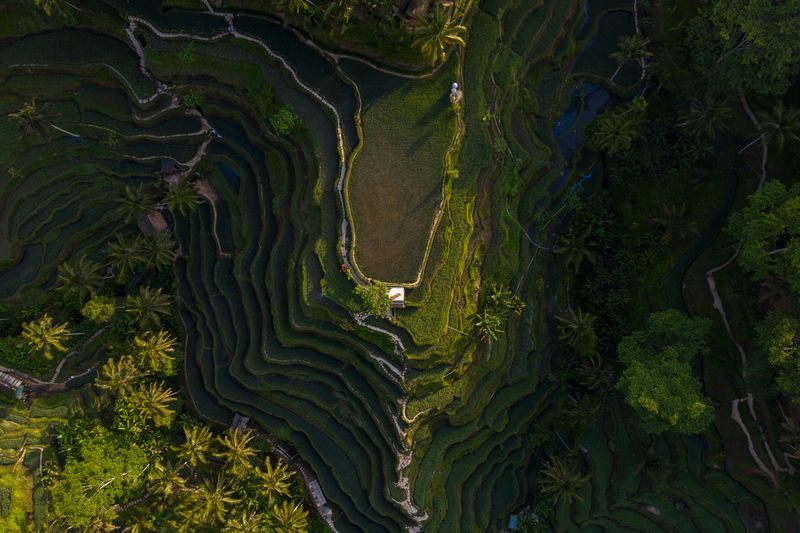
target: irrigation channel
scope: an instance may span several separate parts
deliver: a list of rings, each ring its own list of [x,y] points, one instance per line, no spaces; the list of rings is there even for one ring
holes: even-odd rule
[[[25,144],[11,125],[0,124],[0,149],[14,175],[0,187],[0,302],[14,300],[27,289],[53,286],[57,266],[80,250],[98,251],[121,230],[116,207],[126,185],[158,182],[161,162],[173,160],[183,174],[201,178],[203,202],[187,217],[176,213],[173,231],[181,251],[174,267],[180,316],[186,331],[184,374],[188,399],[203,417],[227,428],[236,412],[251,418],[309,480],[315,476],[332,509],[331,521],[337,531],[493,531],[505,528],[509,515],[529,504],[541,442],[552,436],[559,406],[569,401],[550,376],[554,313],[563,282],[546,259],[566,214],[565,195],[591,181],[592,169],[577,167],[581,127],[605,104],[605,89],[592,83],[613,73],[615,65],[600,65],[609,72],[583,72],[584,56],[633,28],[632,3],[624,0],[484,0],[469,10],[469,46],[436,70],[399,72],[366,59],[322,49],[304,34],[258,12],[235,12],[204,0],[191,8],[149,0],[82,0],[76,23],[13,36],[0,50],[3,113],[34,95],[46,103],[53,136]],[[383,135],[363,117],[383,104],[378,86],[402,86],[409,95],[423,87],[448,90],[452,75],[464,89],[463,105],[441,140],[442,163],[453,172],[444,180],[438,170],[426,183],[432,192],[421,272],[404,308],[390,320],[358,315],[347,270],[360,278],[350,259],[346,179],[364,135]],[[559,507],[559,521],[567,529],[683,530],[701,521],[739,532],[728,496],[758,507],[747,492],[726,477],[696,489],[709,472],[702,460],[703,443],[696,439],[661,438],[656,443],[668,463],[653,482],[634,467],[643,454],[641,433],[615,406],[578,444],[592,478],[582,503]],[[500,278],[527,303],[523,316],[509,321],[497,342],[477,343],[469,332],[481,281]],[[276,130],[264,108],[289,106],[301,125],[286,133]],[[693,503],[682,511],[650,494],[650,482],[670,486],[675,499]],[[614,83],[637,79],[640,72],[621,70]],[[185,102],[197,93],[201,103],[189,109]]]

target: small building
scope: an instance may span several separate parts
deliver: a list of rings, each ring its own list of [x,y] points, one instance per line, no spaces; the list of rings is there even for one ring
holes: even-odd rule
[[[152,210],[137,217],[137,224],[142,233],[146,236],[153,237],[154,235],[168,231],[169,227],[162,213],[156,210]]]
[[[390,305],[392,309],[401,309],[405,308],[405,289],[402,287],[390,287],[387,292],[390,300]]]
[[[327,501],[323,493],[318,481],[316,479],[312,479],[308,484],[308,487],[311,498],[316,508],[322,512],[322,511],[326,505]]]

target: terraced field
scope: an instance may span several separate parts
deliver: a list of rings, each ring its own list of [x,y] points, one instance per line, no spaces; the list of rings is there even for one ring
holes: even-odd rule
[[[579,91],[581,57],[602,27],[606,11],[628,16],[629,2],[614,2],[585,18],[580,0],[484,0],[469,11],[468,46],[433,78],[417,80],[377,71],[369,64],[327,53],[255,10],[238,15],[198,2],[161,11],[158,1],[86,0],[68,29],[57,21],[35,33],[22,26],[0,41],[0,115],[8,115],[35,96],[44,111],[43,134],[21,135],[15,123],[0,119],[0,155],[5,163],[0,184],[0,301],[12,300],[29,287],[52,287],[57,264],[82,252],[95,253],[117,232],[130,233],[115,210],[125,185],[156,182],[161,161],[174,160],[183,173],[203,176],[215,193],[188,216],[178,216],[173,230],[182,251],[173,271],[186,337],[184,375],[187,395],[201,416],[227,427],[234,413],[244,414],[292,448],[315,475],[332,507],[337,531],[496,531],[505,527],[510,514],[529,504],[545,443],[563,428],[556,409],[570,400],[551,374],[553,314],[565,283],[541,251],[557,238],[566,194],[580,178],[579,162],[561,146],[556,124]],[[745,530],[730,501],[758,510],[760,502],[720,471],[705,466],[700,439],[660,438],[649,444],[668,458],[651,472],[634,463],[645,458],[639,428],[626,426],[616,409],[579,441],[593,481],[579,506],[559,506],[559,529],[678,531],[707,522],[716,530]],[[357,303],[343,268],[353,256],[364,277],[417,284],[391,322],[373,317],[354,321]],[[481,291],[492,285],[509,288],[527,304],[522,316],[509,318],[496,342],[480,342],[469,332]],[[424,99],[447,88],[454,77],[466,87],[460,133],[446,103]],[[383,125],[392,108],[418,96],[431,106],[427,113],[410,112],[402,132]],[[372,173],[383,163],[402,186],[373,195]],[[300,125],[283,132],[270,121],[276,106],[291,108]],[[180,104],[189,92],[200,96],[196,110]],[[197,56],[192,62],[180,59],[189,42]],[[351,170],[348,212],[343,182]],[[421,167],[396,168],[409,156]],[[374,223],[397,202],[404,207]]]

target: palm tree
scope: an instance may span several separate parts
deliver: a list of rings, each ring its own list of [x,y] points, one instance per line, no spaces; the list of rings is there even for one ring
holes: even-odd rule
[[[540,489],[542,493],[552,496],[555,505],[560,500],[565,501],[570,504],[577,500],[582,500],[579,493],[589,476],[576,472],[562,459],[556,456],[552,456],[546,460],[540,473]]]
[[[652,217],[649,221],[663,231],[662,239],[665,243],[673,241],[676,237],[685,238],[688,234],[696,232],[696,223],[690,221],[686,222],[687,210],[685,203],[680,206],[662,204],[662,216],[658,217]]]
[[[492,288],[489,298],[490,305],[506,314],[513,313],[518,315],[522,313],[525,307],[525,303],[517,296],[515,296],[508,290],[496,286]]]
[[[592,237],[592,228],[588,225],[584,230],[579,233],[570,233],[561,237],[559,240],[554,253],[558,255],[563,255],[567,266],[572,266],[575,272],[579,272],[580,267],[585,260],[595,265],[596,260],[593,248],[597,245],[597,241]]]
[[[502,326],[502,318],[497,311],[489,306],[486,306],[481,313],[475,314],[475,321],[473,327],[481,340],[497,340],[499,334],[503,333]]]
[[[272,506],[270,514],[273,526],[283,533],[299,533],[308,531],[308,511],[304,509],[302,503],[295,503],[289,500],[285,500],[279,504]]]
[[[100,265],[92,261],[85,256],[81,256],[73,261],[68,261],[64,263],[59,267],[58,280],[66,292],[70,294],[75,294],[82,301],[88,296],[95,296],[96,292],[102,285],[102,278],[100,272]]]
[[[52,349],[63,353],[69,350],[62,344],[70,334],[67,323],[63,323],[58,325],[54,325],[52,317],[45,313],[39,320],[28,322],[22,324],[22,336],[27,342],[29,346],[29,352],[37,352],[48,359],[52,358]]]
[[[34,4],[44,12],[48,16],[58,15],[62,15],[66,12],[65,1],[63,0],[34,0]]]
[[[164,464],[157,460],[153,465],[147,476],[152,491],[160,496],[169,497],[174,493],[180,492],[185,489],[186,480],[181,476],[179,467],[170,463]]]
[[[606,112],[596,118],[589,130],[589,141],[592,146],[602,151],[612,155],[628,150],[639,135],[641,119],[638,113],[622,112]]]
[[[224,449],[215,455],[225,461],[226,466],[236,477],[240,477],[245,474],[250,466],[250,458],[256,455],[256,451],[250,444],[255,435],[250,431],[237,428],[226,431],[225,435],[217,438],[222,445]]]
[[[147,263],[143,250],[142,240],[139,236],[129,239],[118,234],[116,242],[109,243],[106,252],[110,264],[117,270],[116,283],[123,283],[134,270],[141,264]]]
[[[144,362],[146,367],[154,372],[158,372],[169,368],[170,364],[174,359],[172,355],[177,339],[164,330],[161,330],[157,333],[148,332],[141,336],[136,336],[133,341],[135,354],[139,360]]]
[[[186,175],[179,179],[177,183],[168,188],[165,199],[172,210],[180,212],[180,214],[186,216],[188,212],[195,209],[200,200],[200,196],[195,185],[190,180]]]
[[[230,489],[228,485],[224,480],[222,474],[218,474],[215,483],[205,478],[199,488],[193,492],[189,512],[190,518],[197,518],[201,524],[212,525],[220,522],[224,522],[228,509],[228,505],[238,503],[240,500],[234,496],[234,491]]]
[[[434,8],[428,18],[418,18],[420,25],[413,31],[417,37],[413,42],[413,46],[419,48],[423,54],[430,58],[432,66],[445,59],[448,45],[457,45],[466,46],[466,42],[461,35],[466,32],[466,26],[456,23],[451,12],[442,9],[439,2],[434,2]]]
[[[175,401],[175,393],[162,382],[152,382],[147,385],[141,385],[130,393],[129,400],[131,405],[140,417],[144,420],[152,420],[157,427],[163,426],[167,426],[171,423],[174,412],[170,404]]]
[[[618,50],[608,56],[617,63],[618,67],[609,79],[609,83],[612,83],[624,65],[631,61],[639,61],[652,55],[647,49],[650,40],[639,34],[621,36],[618,43]]]
[[[353,7],[351,0],[332,0],[325,8],[322,12],[323,19],[328,20],[330,25],[330,32],[332,36],[336,27],[341,35],[345,33],[350,21],[350,17]]]
[[[43,112],[47,106],[38,107],[35,98],[25,104],[17,111],[9,114],[8,117],[19,124],[25,135],[29,135],[33,132],[37,133],[42,137],[48,137],[46,126],[48,123]]]
[[[679,126],[684,128],[692,134],[696,136],[704,136],[709,139],[715,138],[718,131],[726,129],[726,122],[731,116],[731,110],[724,102],[707,92],[704,98],[693,98],[690,102],[689,107],[685,112],[681,113],[680,118]]]
[[[591,355],[595,352],[597,345],[597,338],[594,326],[595,317],[588,313],[583,313],[580,309],[576,311],[570,307],[562,314],[554,316],[557,321],[560,334],[559,339],[563,341],[581,355]]]
[[[580,363],[575,370],[580,384],[584,387],[591,391],[602,390],[608,390],[614,383],[614,368],[608,361],[597,354],[593,354],[588,357],[582,359]]]
[[[305,0],[286,0],[286,6],[287,10],[291,13],[298,14],[308,11],[309,7],[309,3]]]
[[[255,511],[245,509],[234,518],[230,518],[226,521],[222,531],[226,533],[251,533],[257,531],[269,531],[266,525],[264,516]]]
[[[158,271],[172,264],[177,254],[175,248],[175,242],[168,233],[158,233],[143,240],[143,252],[147,258],[148,263],[154,266]]]
[[[275,466],[272,465],[271,458],[267,456],[264,463],[264,471],[260,467],[256,467],[255,474],[263,483],[260,488],[267,493],[269,503],[272,504],[277,495],[289,496],[290,488],[289,481],[294,474],[282,461],[278,460]]]
[[[95,382],[96,386],[104,390],[108,390],[114,394],[128,394],[132,389],[133,385],[146,375],[139,369],[130,355],[124,355],[117,359],[109,359],[102,367],[99,378]]]
[[[787,140],[800,141],[800,109],[796,108],[786,108],[783,101],[778,101],[773,108],[772,112],[762,111],[758,111],[756,115],[761,125],[761,132],[764,136],[767,143],[774,142],[779,153],[782,153]]]
[[[185,438],[184,443],[176,448],[178,458],[192,469],[208,462],[207,454],[211,451],[213,435],[207,427],[203,426],[194,426],[190,427],[184,427],[184,432]]]
[[[169,314],[170,310],[171,300],[169,296],[162,294],[162,289],[152,289],[148,287],[140,287],[138,295],[127,295],[125,305],[125,311],[132,314],[139,322],[143,327],[156,326],[160,325],[161,316]]]
[[[125,186],[125,194],[119,201],[121,205],[118,209],[118,212],[123,215],[125,223],[128,224],[135,222],[138,216],[154,209],[155,205],[154,199],[151,193],[147,190],[142,183],[136,187]]]

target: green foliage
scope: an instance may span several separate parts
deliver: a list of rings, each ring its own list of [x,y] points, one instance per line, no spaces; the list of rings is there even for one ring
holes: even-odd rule
[[[387,315],[391,307],[391,300],[388,293],[388,288],[384,283],[375,281],[366,285],[357,284],[354,289],[355,294],[360,297],[363,311],[375,316],[382,317]]]
[[[762,188],[748,197],[748,203],[742,210],[731,217],[728,227],[729,234],[739,242],[741,246],[738,258],[739,265],[756,280],[770,276],[786,280],[793,291],[800,291],[800,210],[800,184],[796,184],[788,189],[780,181],[770,180],[765,182]]]
[[[618,354],[625,367],[617,387],[624,392],[627,401],[640,416],[646,429],[653,433],[668,431],[691,434],[702,432],[713,418],[713,409],[708,399],[702,396],[700,380],[692,374],[691,361],[705,350],[705,339],[710,323],[706,318],[690,318],[679,312],[671,310],[651,314],[646,329],[634,331],[631,335],[623,338],[618,347]]]
[[[604,112],[593,121],[587,129],[587,141],[589,145],[596,149],[607,152],[610,156],[630,149],[633,143],[643,134],[644,116],[647,107],[646,100],[640,97],[634,100],[632,104],[610,111]]]
[[[199,60],[199,56],[196,50],[195,42],[190,42],[189,44],[180,50],[177,57],[182,66],[188,67],[195,64]]]
[[[466,42],[462,36],[467,31],[466,27],[457,23],[451,10],[443,8],[437,1],[427,18],[418,18],[419,25],[414,32],[416,36],[413,45],[418,48],[430,61],[432,66],[446,58],[447,48],[450,45],[466,46]]]
[[[775,381],[780,392],[790,397],[796,404],[800,404],[800,320],[780,312],[773,312],[768,315],[758,327],[756,331],[759,351],[776,370],[777,374]]]
[[[280,135],[286,135],[295,129],[299,123],[299,119],[292,109],[286,106],[282,106],[276,111],[270,115],[268,120],[273,130]]]
[[[112,317],[117,309],[114,301],[111,297],[95,296],[86,303],[81,310],[81,315],[95,323],[102,324],[108,322]]]
[[[69,526],[77,528],[86,528],[95,517],[110,520],[117,516],[113,506],[142,486],[148,460],[146,452],[118,435],[110,432],[97,425],[81,436],[80,441],[68,456],[65,466],[52,489],[53,507],[55,515],[65,521]]]
[[[200,107],[202,102],[202,95],[200,91],[196,89],[193,89],[186,92],[181,96],[181,100],[186,107],[190,108],[195,109]]]
[[[9,516],[11,512],[12,496],[12,492],[10,488],[4,486],[0,486],[0,517],[5,518]]]
[[[700,15],[691,20],[687,28],[687,43],[694,63],[693,69],[701,83],[705,83],[718,94],[729,94],[742,88],[766,95],[783,95],[789,87],[791,80],[800,70],[800,0],[787,0],[779,3],[768,0],[716,0]]]
[[[66,323],[58,324],[54,324],[52,318],[46,312],[40,319],[22,324],[22,337],[28,344],[30,353],[36,353],[41,355],[48,359],[52,358],[52,354],[53,350],[60,352],[67,352],[68,349],[65,343],[70,333]]]

